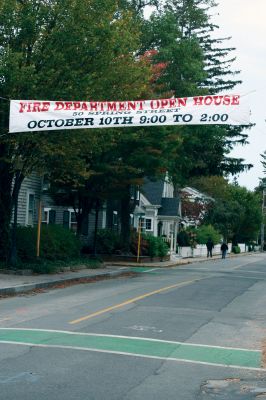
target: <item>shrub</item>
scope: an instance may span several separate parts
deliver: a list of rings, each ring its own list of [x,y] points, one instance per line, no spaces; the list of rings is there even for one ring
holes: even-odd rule
[[[156,238],[158,239],[158,256],[162,258],[163,257],[165,257],[168,253],[169,248],[166,242],[160,237]]]
[[[196,239],[197,243],[202,244],[206,244],[208,238],[211,238],[214,244],[216,244],[220,243],[221,238],[221,234],[211,225],[201,225],[196,229],[196,233],[197,237]]]
[[[237,244],[236,246],[232,246],[232,252],[235,254],[239,254],[240,252],[241,251],[239,246]]]
[[[42,226],[41,232],[40,253],[40,258],[47,260],[69,260],[80,256],[81,245],[79,240],[72,231],[66,229],[59,225],[48,225],[46,226]],[[17,232],[17,250],[19,259],[24,262],[34,262],[36,259],[36,251],[37,229],[36,227],[18,227]]]
[[[182,230],[178,233],[177,238],[177,244],[181,247],[185,247],[190,245],[189,236],[187,232],[188,231]]]
[[[149,254],[149,244],[147,238],[147,236],[152,236],[150,235],[141,234],[140,247],[140,255],[143,256],[148,256]],[[138,249],[138,234],[137,232],[133,232],[131,233],[130,244],[130,250],[132,254],[137,255]]]
[[[156,257],[158,254],[158,250],[159,246],[158,238],[151,235],[146,235],[146,239],[148,243],[148,255],[151,257]]]
[[[155,237],[151,235],[145,235],[145,239],[148,243],[148,255],[151,257],[161,257],[161,258],[167,255],[169,248],[167,244],[162,238],[163,237]]]
[[[114,253],[121,248],[120,243],[120,239],[119,235],[111,230],[107,229],[102,229],[97,232],[97,252],[101,254],[112,254]]]
[[[30,262],[34,261],[36,258],[36,248],[37,234],[37,230],[36,228],[28,227],[17,227],[17,252],[19,260],[23,261]]]

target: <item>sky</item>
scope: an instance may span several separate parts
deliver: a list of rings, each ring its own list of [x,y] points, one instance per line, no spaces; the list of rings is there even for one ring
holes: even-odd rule
[[[259,179],[265,175],[261,163],[261,155],[266,149],[266,109],[265,105],[266,93],[266,46],[265,42],[266,34],[266,0],[216,0],[219,4],[216,10],[218,14],[214,16],[214,21],[220,26],[219,33],[233,38],[227,43],[236,48],[235,55],[237,59],[233,65],[237,69],[241,70],[240,79],[244,82],[234,89],[234,93],[238,92],[243,95],[247,94],[251,110],[251,121],[257,125],[247,132],[249,136],[249,144],[244,146],[239,146],[233,150],[232,155],[243,158],[254,166],[249,172],[241,173],[238,179],[239,184],[253,190],[259,183]]]
[[[250,171],[241,173],[237,178],[240,185],[252,190],[259,184],[259,179],[264,176],[263,168],[261,164],[261,155],[266,149],[266,46],[265,42],[266,38],[266,0],[217,0],[218,6],[213,9],[213,21],[220,27],[215,36],[218,37],[231,37],[231,40],[225,43],[227,47],[236,47],[234,54],[237,58],[232,66],[235,70],[239,70],[242,72],[236,77],[244,82],[232,90],[232,93],[245,95],[251,109],[251,122],[257,125],[247,132],[249,145],[241,146],[237,146],[230,155],[231,156],[244,159],[246,163],[255,165]],[[149,9],[147,15],[151,12]]]

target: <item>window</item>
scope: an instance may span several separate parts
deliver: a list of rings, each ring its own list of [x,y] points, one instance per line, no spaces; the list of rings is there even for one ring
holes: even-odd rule
[[[33,193],[28,193],[27,203],[26,220],[26,225],[34,226],[33,225],[34,221],[34,217],[35,201],[35,197]]]
[[[63,213],[63,226],[68,229],[70,229],[75,232],[77,231],[77,225],[76,216],[74,210],[71,209],[67,211],[65,210]]]
[[[151,218],[145,218],[145,227],[146,231],[152,231],[153,229],[153,225],[152,221],[153,222]]]
[[[69,211],[70,213],[70,229],[75,232],[77,232],[77,223],[76,216],[74,212],[75,211]]]
[[[43,213],[42,225],[43,224],[55,224],[56,222],[56,211],[51,209],[52,208],[44,208]]]
[[[117,211],[113,211],[113,226],[117,226],[118,224],[118,212]]]

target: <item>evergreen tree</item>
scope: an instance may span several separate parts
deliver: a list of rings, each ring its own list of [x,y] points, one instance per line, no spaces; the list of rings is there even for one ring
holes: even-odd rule
[[[156,49],[154,63],[165,63],[166,67],[158,82],[161,83],[160,89],[165,91],[176,97],[211,94],[232,89],[241,82],[234,77],[240,72],[232,70],[232,64],[235,59],[232,55],[234,48],[224,46],[229,38],[214,39],[214,32],[219,28],[212,23],[210,13],[215,4],[213,0],[172,0],[165,2],[160,2],[158,9],[144,25],[143,42],[142,51]],[[180,156],[172,166],[172,174],[176,182],[183,181],[191,176],[198,175],[218,174],[223,175],[236,174],[251,167],[251,164],[245,164],[243,159],[230,158],[229,153],[236,144],[247,144],[247,135],[243,133],[243,127],[233,126],[216,126],[189,126],[172,129],[179,135],[182,145]]]

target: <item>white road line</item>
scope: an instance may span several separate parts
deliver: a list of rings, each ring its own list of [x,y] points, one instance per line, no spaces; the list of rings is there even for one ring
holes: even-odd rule
[[[250,352],[256,352],[261,353],[261,351],[256,349],[248,349],[242,348],[228,347],[212,345],[198,344],[185,342],[173,341],[164,340],[142,337],[127,336],[119,335],[102,334],[94,333],[88,333],[69,331],[58,330],[30,328],[0,328],[0,332],[1,330],[26,331],[30,331],[58,333],[73,335],[87,336],[106,337],[116,338],[129,339],[144,341],[156,342],[163,343],[167,343],[186,346],[195,347],[215,348],[219,349],[238,350]]]
[[[108,350],[102,350],[91,348],[86,348],[74,346],[53,345],[41,344],[29,343],[9,341],[0,341],[0,343],[7,344],[12,344],[25,346],[45,348],[55,348],[64,349],[77,350],[104,353],[120,355],[124,355],[134,357],[153,359],[168,361],[181,362],[195,364],[199,364],[208,366],[219,367],[238,369],[258,371],[262,372],[266,372],[266,368],[246,367],[234,365],[221,364],[190,360],[178,358],[167,357],[153,356],[123,352]]]

